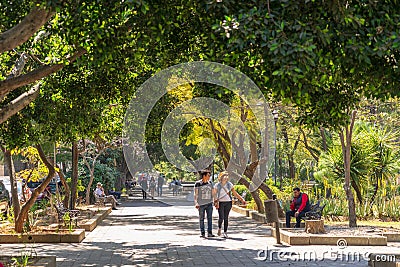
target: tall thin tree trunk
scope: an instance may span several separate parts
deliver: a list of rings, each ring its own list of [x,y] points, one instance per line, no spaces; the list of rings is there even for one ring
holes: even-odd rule
[[[351,187],[351,174],[350,170],[351,166],[351,144],[352,132],[355,120],[356,115],[356,111],[352,111],[350,125],[345,127],[346,128],[339,133],[342,148],[344,167],[345,175],[345,179],[344,188],[348,202],[349,216],[349,227],[357,227],[357,223],[355,205],[355,201],[353,193]]]
[[[260,197],[259,196],[259,191],[257,190],[255,191],[250,192],[257,206],[257,208],[258,212],[263,213],[265,212],[264,206]],[[250,183],[245,179],[243,177],[239,179],[239,183],[243,184],[244,185],[248,188],[250,187]]]
[[[83,160],[89,171],[90,175],[89,181],[86,190],[85,201],[87,205],[90,204],[90,199],[91,187],[93,183],[94,179],[94,174],[95,164],[97,157],[94,159],[91,165],[89,163],[85,157],[83,157]]]
[[[373,212],[373,205],[375,201],[376,196],[379,188],[379,182],[378,175],[376,175],[374,189],[374,191],[371,198],[370,203],[370,210],[369,212],[372,216]]]
[[[325,151],[325,153],[328,149],[326,137],[325,132],[324,126],[323,128],[321,125],[320,130],[322,141],[323,151]]]
[[[2,146],[1,148],[3,152],[4,156],[4,161],[9,171],[10,181],[11,187],[12,205],[14,213],[14,218],[16,218],[20,211],[20,206],[17,188],[17,183],[15,175],[15,170],[13,161],[11,153],[11,151]]]
[[[64,188],[64,196],[63,203],[64,207],[68,207],[69,206],[70,194],[70,189],[66,181],[64,173],[58,165],[57,164],[57,168],[60,170],[57,172],[60,178],[60,180]]]
[[[283,181],[282,168],[282,159],[283,158],[279,157],[278,162],[278,171],[280,184],[279,189],[281,190],[283,185]]]
[[[70,209],[75,209],[76,202],[77,196],[78,173],[78,153],[79,155],[78,149],[78,145],[76,141],[74,141],[72,145],[72,167],[71,186],[71,194]]]
[[[291,152],[287,153],[289,168],[289,178],[291,179],[295,179],[295,169],[294,158],[293,156],[296,149],[297,149],[298,139],[297,139],[294,146],[293,150]],[[286,127],[283,126],[282,129],[282,134],[286,143],[288,147],[290,147],[288,134],[287,131]]]
[[[104,149],[97,149],[99,150],[97,155],[93,158],[91,164],[90,164],[85,155],[83,151],[81,155],[84,163],[85,164],[89,171],[90,176],[88,184],[86,188],[85,200],[86,204],[90,204],[90,199],[91,187],[93,183],[94,179],[94,175],[95,167],[98,157],[103,153]]]
[[[37,145],[36,147],[38,151],[40,157],[43,162],[48,169],[48,174],[46,178],[32,193],[31,197],[22,207],[19,214],[18,215],[15,219],[15,230],[18,234],[23,232],[23,227],[24,223],[27,219],[30,208],[34,205],[39,194],[42,193],[51,181],[52,178],[54,177],[55,171],[54,167],[48,160],[40,145]]]

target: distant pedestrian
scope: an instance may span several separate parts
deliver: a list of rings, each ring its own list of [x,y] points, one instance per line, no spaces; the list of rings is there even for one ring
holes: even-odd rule
[[[173,195],[174,195],[178,196],[176,195],[180,194],[182,187],[181,181],[178,178],[177,180],[176,178],[175,183],[173,186],[174,190],[173,191]]]
[[[158,196],[162,196],[162,188],[165,182],[164,175],[165,174],[160,174],[158,178],[157,185],[157,190]]]
[[[173,190],[175,185],[176,185],[176,180],[174,177],[171,182],[169,184],[169,190]]]
[[[140,180],[139,184],[142,190],[142,193],[143,199],[147,199],[147,195],[148,185],[147,177],[143,175],[142,179]]]
[[[152,176],[149,183],[149,189],[151,197],[153,198],[155,194],[156,184],[155,178]]]
[[[200,174],[201,179],[197,181],[194,186],[194,198],[195,206],[199,211],[199,220],[201,235],[202,238],[205,238],[205,228],[204,221],[205,213],[207,213],[207,227],[208,237],[212,237],[216,236],[212,234],[212,223],[213,201],[213,185],[210,181],[211,173],[209,170],[202,170]]]
[[[245,199],[235,191],[233,184],[229,180],[229,176],[227,171],[223,171],[218,176],[218,183],[214,187],[215,205],[218,210],[219,215],[218,226],[218,236],[221,236],[221,231],[222,223],[224,223],[224,228],[223,237],[228,238],[227,232],[228,226],[229,214],[232,207],[232,194],[237,198],[244,204],[246,204]]]

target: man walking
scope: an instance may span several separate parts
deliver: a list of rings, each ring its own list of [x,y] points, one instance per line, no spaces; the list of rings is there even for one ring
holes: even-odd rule
[[[194,188],[194,198],[195,206],[199,211],[199,220],[201,235],[202,238],[205,238],[205,228],[204,221],[205,213],[207,213],[207,227],[208,237],[212,237],[216,236],[212,234],[212,224],[213,202],[213,186],[211,181],[210,183],[211,172],[208,170],[200,171],[200,175],[201,179],[195,183]]]
[[[160,174],[158,178],[157,185],[157,190],[158,196],[162,196],[162,188],[165,182],[164,175],[165,174]]]

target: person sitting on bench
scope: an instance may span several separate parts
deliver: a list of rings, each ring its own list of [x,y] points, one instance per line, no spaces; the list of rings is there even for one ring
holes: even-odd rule
[[[117,204],[119,204],[113,195],[110,195],[106,196],[104,192],[104,190],[101,183],[99,183],[101,182],[97,183],[97,186],[94,192],[98,197],[104,198],[104,200],[111,203],[112,205],[112,209],[114,210],[118,209],[116,207]]]
[[[309,211],[311,207],[308,196],[306,193],[302,193],[298,187],[297,187],[293,189],[293,193],[294,197],[290,205],[290,210],[286,212],[286,227],[290,229],[290,223],[291,217],[296,217],[296,223],[295,228],[300,228],[300,226],[301,218],[305,216],[305,213]]]

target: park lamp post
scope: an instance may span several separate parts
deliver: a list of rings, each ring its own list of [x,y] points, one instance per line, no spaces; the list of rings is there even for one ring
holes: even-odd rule
[[[273,110],[272,115],[273,113],[274,125],[274,170],[273,174],[274,184],[276,187],[276,183],[277,167],[277,154],[276,152],[277,148],[276,144],[277,136],[276,138],[277,127],[277,123],[279,115],[279,114],[278,110]]]

